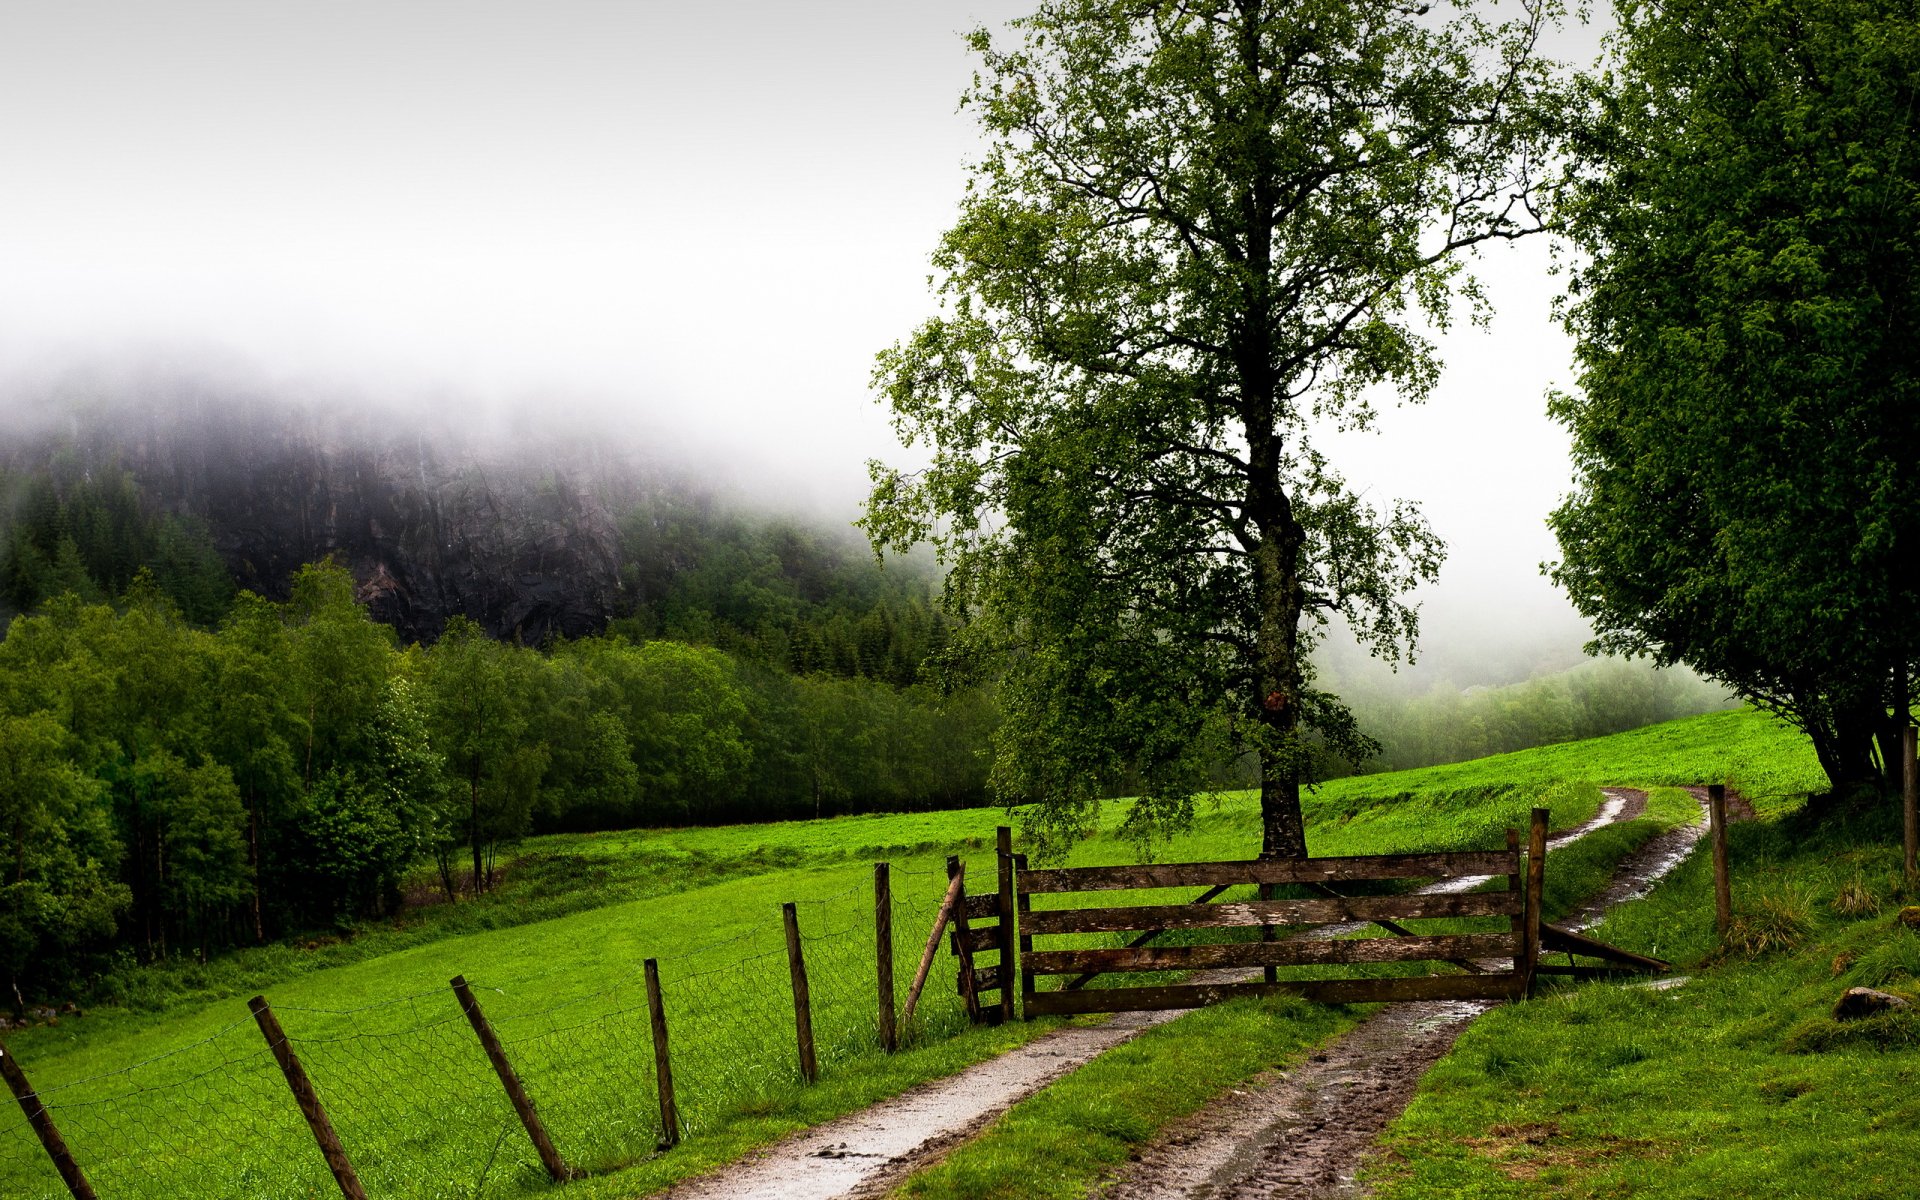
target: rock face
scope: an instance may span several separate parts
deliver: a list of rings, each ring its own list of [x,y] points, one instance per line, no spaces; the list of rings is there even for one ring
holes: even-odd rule
[[[410,639],[432,640],[454,614],[465,614],[496,636],[535,644],[552,635],[583,636],[624,610],[616,511],[637,492],[632,475],[620,464],[540,447],[501,445],[482,450],[455,434],[261,401],[198,399],[128,404],[77,416],[36,449],[17,445],[10,458],[75,454],[85,464],[117,464],[133,473],[147,502],[204,521],[238,585],[274,599],[285,599],[291,575],[300,565],[332,556],[350,569],[372,614]]]

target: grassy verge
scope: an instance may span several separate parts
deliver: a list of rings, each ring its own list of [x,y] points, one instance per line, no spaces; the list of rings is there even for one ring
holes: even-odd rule
[[[894,1195],[932,1200],[1046,1200],[1085,1196],[1100,1177],[1121,1165],[1164,1126],[1201,1108],[1209,1098],[1266,1070],[1302,1056],[1309,1048],[1354,1024],[1355,1010],[1314,1005],[1287,996],[1226,1003],[1148,1030],[1010,1110],[989,1132],[906,1182]]]
[[[1562,988],[1530,1004],[1497,1010],[1471,1028],[1392,1130],[1370,1177],[1382,1200],[1451,1196],[1910,1197],[1920,1165],[1920,1020],[1913,1009],[1867,1020],[1836,1022],[1830,1008],[1845,986],[1874,986],[1912,997],[1920,993],[1920,938],[1894,921],[1899,894],[1897,815],[1885,812],[1811,829],[1789,814],[1730,830],[1736,921],[1724,944],[1713,932],[1710,861],[1698,852],[1648,898],[1619,908],[1597,931],[1602,938],[1684,963],[1691,979],[1672,991],[1606,984]]]

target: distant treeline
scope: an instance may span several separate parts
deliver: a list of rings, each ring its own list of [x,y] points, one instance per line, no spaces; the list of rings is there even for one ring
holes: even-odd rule
[[[528,832],[768,818],[982,802],[993,704],[978,690],[949,695],[864,677],[798,676],[709,647],[608,635],[535,650],[494,641],[461,619],[432,647],[399,646],[391,630],[368,619],[345,569],[322,563],[301,570],[284,605],[241,591],[213,630],[196,627],[143,569],[117,604],[91,603],[71,591],[14,620],[0,646],[0,955],[16,1000],[71,983],[106,957],[204,956],[224,947],[393,911],[410,869],[427,862],[446,897],[491,886],[497,847]]]
[[[1605,735],[1734,705],[1724,689],[1684,670],[1656,670],[1646,664],[1613,659],[1589,662],[1565,671],[1509,685],[1458,690],[1445,686],[1423,696],[1401,697],[1350,690],[1347,694],[1363,729],[1382,742],[1383,752],[1365,766],[1369,770],[1395,770],[1468,760],[1494,754]]]

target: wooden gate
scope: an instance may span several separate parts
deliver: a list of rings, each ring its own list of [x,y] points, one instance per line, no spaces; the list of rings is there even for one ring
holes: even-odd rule
[[[1003,831],[1001,865],[1002,890],[996,901],[996,917],[1017,907],[1022,1009],[1026,1016],[1197,1007],[1240,996],[1291,993],[1326,1002],[1517,998],[1527,994],[1539,964],[1547,809],[1534,809],[1524,872],[1517,831],[1509,830],[1505,850],[1281,860],[1030,869],[1012,862]],[[1281,979],[1281,968],[1405,962],[1454,962],[1467,972],[1392,977]],[[1032,908],[1032,898],[1156,888],[1205,888],[1204,894],[1187,903]],[[1346,889],[1378,881],[1477,876],[1504,877],[1505,888],[1380,895],[1346,895]],[[1169,930],[1261,928],[1264,940],[1194,945],[1148,945]],[[1170,971],[1202,973],[1177,984],[1087,989],[1082,985],[1102,973]],[[1422,934],[1400,922],[1468,917],[1505,918],[1506,929],[1474,933]],[[1036,949],[1036,943],[1063,935],[1138,933],[1126,947]],[[1333,926],[1366,923],[1385,929],[1385,937],[1278,936],[1276,927]],[[1229,887],[1256,886],[1265,898],[1279,885],[1295,885],[1315,894],[1308,898],[1215,902]],[[1034,985],[1039,976],[1075,976],[1062,989],[1041,991]],[[1263,980],[1241,980],[1227,972],[1263,968]],[[1003,949],[1011,920],[997,925],[994,949]],[[993,982],[1008,981],[1004,964]]]

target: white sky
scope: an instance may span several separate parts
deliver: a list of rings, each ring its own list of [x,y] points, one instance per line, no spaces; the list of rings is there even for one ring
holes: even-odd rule
[[[972,67],[958,34],[1024,12],[1026,0],[844,0],[700,5],[637,0],[331,2],[0,0],[0,364],[182,346],[239,358],[284,379],[329,379],[393,396],[467,395],[553,419],[582,414],[665,439],[740,449],[727,471],[850,516],[868,457],[898,457],[886,419],[867,391],[873,355],[930,313],[926,256],[954,212],[975,134],[955,103]],[[1544,246],[1491,251],[1483,266],[1498,312],[1491,334],[1466,330],[1447,338],[1448,378],[1429,407],[1387,412],[1379,436],[1342,440],[1334,460],[1373,495],[1419,498],[1452,552],[1429,606],[1429,644],[1474,628],[1553,630],[1556,645],[1577,643],[1581,627],[1535,566],[1556,554],[1541,519],[1568,485],[1564,437],[1543,416],[1545,387],[1569,379],[1567,344],[1549,316]]]

